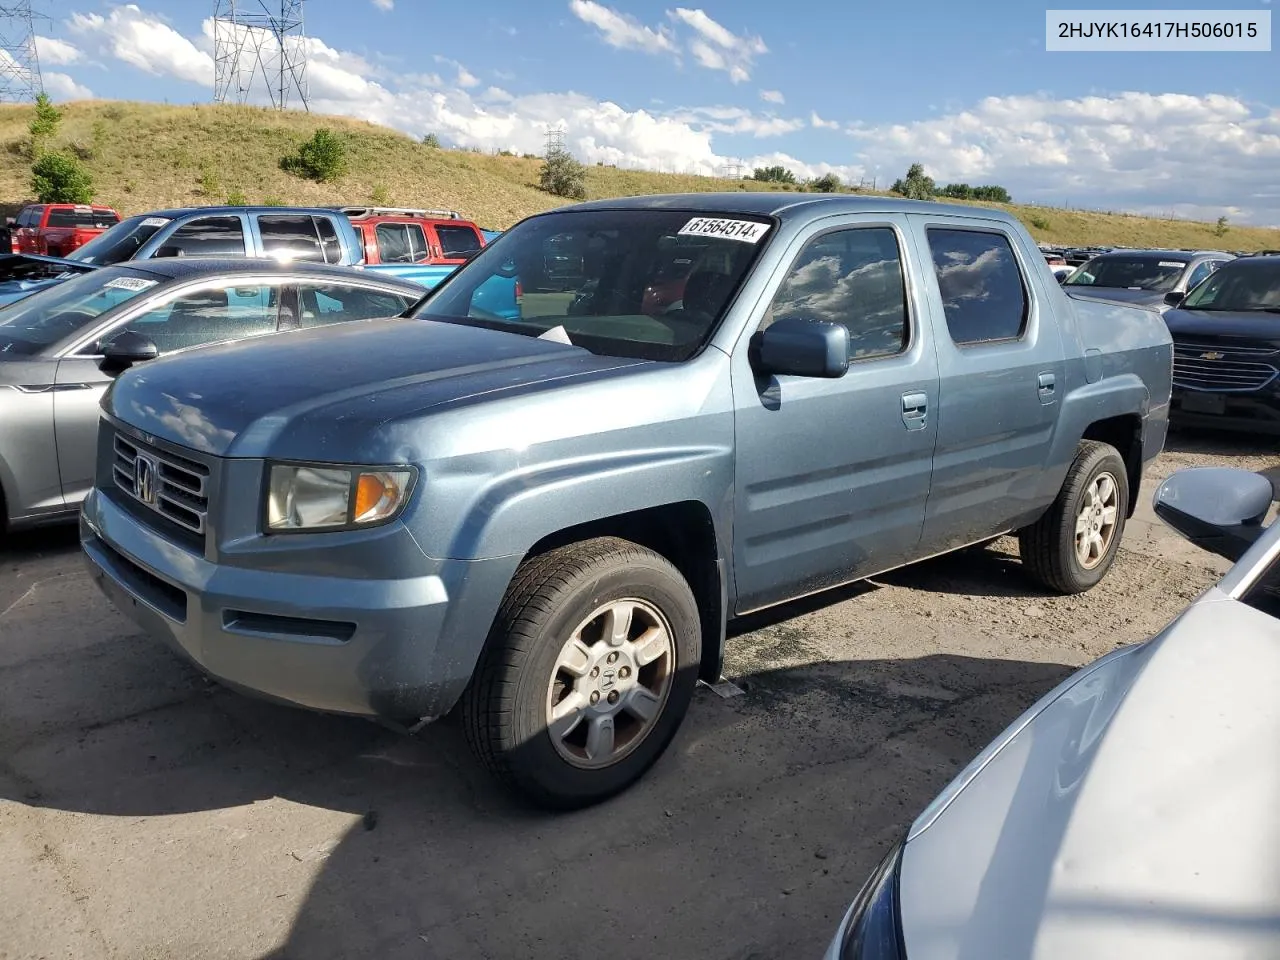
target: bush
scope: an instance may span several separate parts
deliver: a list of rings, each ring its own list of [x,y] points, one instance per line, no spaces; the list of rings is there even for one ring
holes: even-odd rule
[[[92,201],[94,193],[92,178],[76,158],[63,153],[52,152],[41,155],[32,166],[31,185],[34,194],[40,203],[69,203],[86,204]]]
[[[385,185],[379,184],[374,186],[370,194],[370,200],[373,205],[380,207],[387,207],[390,203],[389,192]]]
[[[428,132],[422,138],[422,143],[425,147],[436,149],[440,147],[440,141],[436,134]]]
[[[243,190],[237,187],[232,190],[227,194],[225,202],[230,206],[247,206],[249,203],[248,197]]]
[[[795,174],[783,166],[778,165],[762,168],[755,168],[751,178],[756,181],[789,184],[793,184],[797,182]]]
[[[1029,217],[1029,223],[1034,227],[1040,230],[1048,230],[1050,226],[1050,221],[1042,215],[1033,215]]]
[[[988,185],[973,188],[973,199],[986,202],[1007,203],[1011,203],[1012,199],[1006,188],[996,185]]]
[[[831,193],[840,192],[842,183],[839,177],[833,173],[828,173],[811,181],[810,187],[814,192]]]
[[[61,111],[53,105],[47,94],[42,93],[37,96],[35,104],[35,114],[29,125],[29,131],[33,139],[37,141],[51,137],[56,133],[62,118]]]
[[[301,144],[296,154],[281,158],[280,167],[288,173],[318,182],[334,182],[344,175],[348,168],[346,144],[342,138],[330,130],[323,128],[317,130],[311,139]]]
[[[1221,216],[1217,219],[1214,231],[1215,236],[1222,237],[1227,233],[1228,227],[1228,218],[1225,216]]]
[[[261,201],[263,206],[276,207],[281,207],[286,206],[286,201],[280,197],[270,196]]]
[[[889,190],[909,199],[926,200],[932,199],[937,193],[936,185],[933,179],[925,174],[922,164],[917,163],[910,165],[906,178],[895,181]]]
[[[549,151],[546,155],[540,173],[539,186],[545,191],[557,196],[581,200],[586,198],[585,179],[585,168],[569,151],[557,148]]]
[[[203,196],[210,197],[216,195],[220,190],[220,180],[215,170],[210,167],[206,166],[201,169],[199,180],[200,191]]]

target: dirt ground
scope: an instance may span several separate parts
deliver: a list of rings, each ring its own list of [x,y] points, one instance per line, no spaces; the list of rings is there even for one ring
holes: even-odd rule
[[[560,817],[531,813],[508,801],[471,762],[456,726],[438,723],[411,740],[363,721],[319,716],[256,702],[210,684],[115,613],[83,574],[72,531],[21,537],[0,555],[0,958],[159,960],[203,958],[563,958],[755,960],[820,956],[850,898],[881,854],[953,774],[1032,701],[1082,663],[1157,632],[1226,567],[1155,524],[1147,483],[1115,569],[1097,589],[1074,599],[1045,595],[1022,575],[1011,540],[928,562],[736,624],[727,673],[746,693],[729,699],[702,688],[676,744],[640,785],[600,808]],[[1274,441],[1174,435],[1151,480],[1184,466],[1217,464],[1280,472]]]

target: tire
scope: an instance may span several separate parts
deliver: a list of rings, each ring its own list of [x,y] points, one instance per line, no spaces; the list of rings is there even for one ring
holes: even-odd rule
[[[1123,535],[1130,494],[1126,466],[1118,451],[1109,444],[1082,440],[1060,491],[1052,506],[1039,521],[1019,531],[1020,555],[1024,566],[1030,575],[1048,588],[1064,594],[1077,594],[1087,591],[1101,581],[1113,563]],[[1112,479],[1114,490],[1110,502],[1104,502],[1101,513],[1089,518],[1089,524],[1097,523],[1102,528],[1093,531],[1105,541],[1101,550],[1095,540],[1087,558],[1081,555],[1076,523],[1085,523],[1082,513],[1101,493],[1105,499],[1105,483],[1100,491],[1097,485],[1104,476]],[[1108,531],[1105,519],[1114,516],[1114,520]],[[1107,513],[1108,507],[1114,509],[1114,514]],[[1086,524],[1086,537],[1091,528]]]
[[[598,538],[559,548],[525,561],[518,569],[500,607],[476,671],[461,701],[465,734],[476,756],[506,787],[536,805],[552,809],[575,809],[601,802],[630,786],[656,762],[674,737],[692,700],[697,680],[701,642],[700,614],[691,589],[675,567],[659,554],[618,538]],[[631,626],[616,646],[606,635],[615,624]],[[581,641],[570,651],[570,641],[576,636]]]

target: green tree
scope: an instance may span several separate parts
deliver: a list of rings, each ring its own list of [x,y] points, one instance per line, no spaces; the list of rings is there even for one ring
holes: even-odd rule
[[[781,165],[768,166],[770,167],[755,168],[751,178],[756,181],[789,184],[795,184],[797,180],[794,173]]]
[[[56,134],[62,118],[62,113],[52,102],[48,95],[41,92],[36,98],[35,107],[35,114],[29,124],[29,131],[34,141],[43,141]]]
[[[922,164],[915,163],[910,166],[905,178],[895,181],[891,187],[891,191],[909,199],[926,200],[931,199],[937,194],[937,188],[934,180],[926,175]]]
[[[951,199],[973,199],[974,195],[974,188],[965,183],[954,183],[945,185],[941,190],[939,195]]]
[[[321,128],[316,131],[311,139],[301,144],[296,154],[283,157],[280,162],[281,168],[291,174],[318,182],[333,182],[341,178],[348,170],[347,149],[344,139],[329,129]]]
[[[554,195],[580,200],[586,198],[585,178],[586,172],[585,167],[567,150],[555,147],[546,154],[540,173],[540,188]]]
[[[440,148],[440,142],[438,136],[432,132],[427,132],[422,138],[422,144],[427,147],[432,148]]]
[[[64,153],[50,152],[40,156],[32,166],[31,185],[34,194],[40,203],[66,203],[87,204],[93,200],[94,192],[92,179],[77,159]]]
[[[1217,219],[1214,231],[1215,236],[1222,237],[1227,233],[1228,227],[1228,218],[1225,216],[1221,216]]]
[[[831,193],[839,192],[842,186],[840,178],[835,174],[830,172],[811,181],[810,187],[814,192]]]
[[[1012,202],[1012,198],[1005,187],[997,185],[987,185],[973,188],[973,199],[987,202],[1008,203]]]

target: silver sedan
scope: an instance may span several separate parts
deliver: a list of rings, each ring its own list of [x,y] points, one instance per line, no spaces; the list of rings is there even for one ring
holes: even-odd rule
[[[965,768],[914,822],[857,895],[828,950],[827,960],[1132,960],[1238,960],[1280,957],[1280,759],[1280,524],[1264,525],[1274,497],[1271,482],[1238,469],[1200,468],[1173,474],[1156,492],[1156,513],[1194,543],[1237,562],[1231,570],[1154,639],[1115,651],[1072,675],[1027,711]]]

